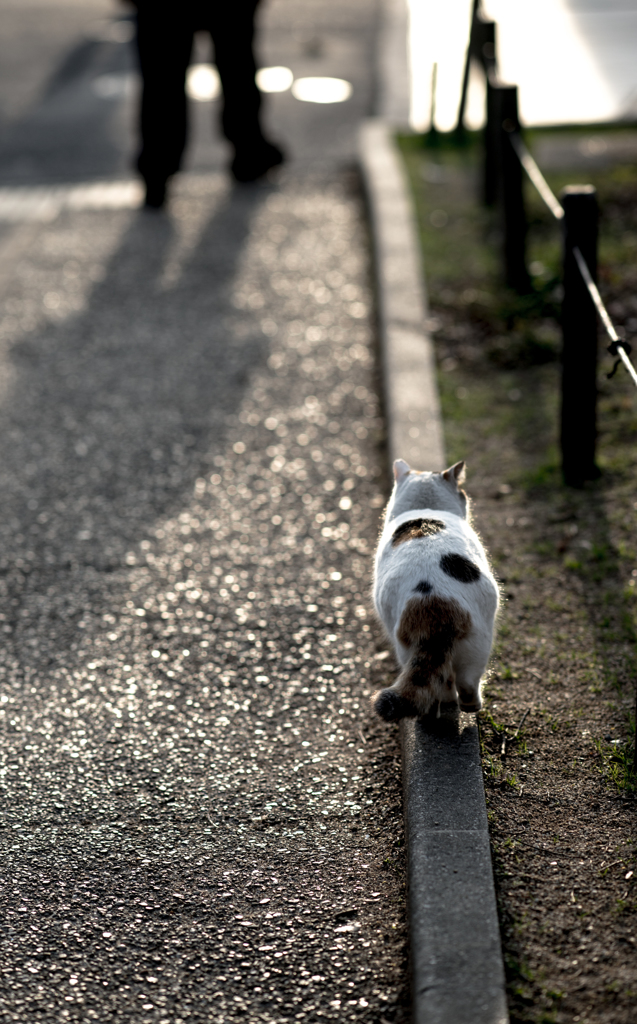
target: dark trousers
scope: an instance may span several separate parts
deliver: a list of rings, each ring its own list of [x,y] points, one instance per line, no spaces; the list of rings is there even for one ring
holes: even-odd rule
[[[185,0],[174,3],[139,1],[138,8],[137,44],[143,84],[141,111],[141,132],[142,146],[138,161],[138,169],[146,181],[164,181],[179,169],[187,137],[187,103],[185,93],[185,78],[191,55],[194,32],[202,29],[210,32],[214,44],[215,58],[223,89],[222,129],[226,137],[234,146],[236,154],[252,150],[263,142],[259,118],[260,93],[255,83],[256,66],[253,51],[254,15],[259,0]]]

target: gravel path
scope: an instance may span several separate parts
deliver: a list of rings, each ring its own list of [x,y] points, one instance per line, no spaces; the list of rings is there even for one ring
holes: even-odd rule
[[[210,130],[216,113],[209,103],[193,108],[193,144],[166,216],[67,208],[46,223],[32,200],[28,222],[0,223],[0,699],[0,1021],[192,1022],[356,1020],[379,1024],[406,1020],[406,948],[399,752],[396,733],[372,720],[367,699],[388,673],[382,643],[368,612],[371,559],[385,493],[383,426],[378,403],[366,233],[354,164],[357,126],[373,100],[376,4],[368,0],[270,0],[262,9],[261,59],[290,66],[296,76],[333,75],[352,81],[352,99],[332,107],[300,103],[289,93],[267,97],[267,121],[292,158],[279,183],[233,190],[223,172],[227,148]],[[51,186],[129,176],[134,95],[105,99],[95,88],[96,77],[127,73],[131,54],[94,20],[121,11],[103,0],[0,0],[7,10],[0,139],[2,185]]]
[[[399,755],[396,734],[372,722],[366,699],[383,678],[382,644],[369,615],[370,564],[385,491],[366,244],[356,179],[347,173],[288,173],[278,185],[232,190],[221,175],[191,175],[181,179],[169,218],[138,213],[64,213],[50,225],[14,227],[2,240],[1,571],[3,646],[1,707],[3,974],[0,1020],[217,1021],[402,1020],[406,1003],[404,909]]]

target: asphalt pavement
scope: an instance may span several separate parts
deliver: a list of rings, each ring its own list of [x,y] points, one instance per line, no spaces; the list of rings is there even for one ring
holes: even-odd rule
[[[0,1021],[342,1021],[405,1021],[408,1001],[400,760],[397,732],[373,720],[367,700],[392,671],[369,602],[371,560],[386,492],[385,433],[379,398],[368,242],[355,160],[357,123],[373,107],[376,13],[374,0],[323,3],[275,0],[264,11],[263,62],[284,63],[296,73],[345,76],[355,86],[351,101],[331,107],[300,103],[288,94],[269,97],[270,128],[294,156],[277,180],[235,188],[224,171],[227,150],[211,129],[213,103],[196,108],[197,139],[165,215],[130,209],[62,209],[54,218],[0,224],[0,629],[0,774],[2,790],[0,841]],[[67,41],[53,30],[31,83],[23,68],[20,97],[1,104],[0,185],[36,186],[124,178],[130,165],[132,93],[125,89],[107,98],[92,85],[100,75],[131,75],[130,51],[111,37],[88,46],[104,4],[2,2],[11,14],[12,50],[32,52],[34,33],[21,31],[20,9],[43,38],[63,10],[74,26]]]

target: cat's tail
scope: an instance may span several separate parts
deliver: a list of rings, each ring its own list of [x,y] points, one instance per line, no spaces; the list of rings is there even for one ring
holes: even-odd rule
[[[433,676],[440,673],[450,659],[456,642],[469,634],[472,625],[470,615],[454,600],[431,595],[426,597],[409,599],[400,620],[396,634],[398,641],[410,651],[410,659],[400,678],[404,685],[426,686]]]
[[[386,722],[427,713],[435,703],[456,699],[452,661],[455,644],[466,637],[472,628],[471,616],[456,601],[431,595],[427,597],[410,599],[405,607],[396,632],[396,638],[410,653],[408,662],[392,687],[382,691],[373,698],[374,709]]]

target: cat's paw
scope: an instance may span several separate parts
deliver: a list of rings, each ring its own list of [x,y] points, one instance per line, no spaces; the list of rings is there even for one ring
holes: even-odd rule
[[[482,707],[482,701],[479,688],[475,689],[458,686],[458,701],[460,710],[467,713],[476,713],[480,711]]]
[[[482,707],[482,701],[478,695],[474,700],[466,699],[459,699],[459,707],[462,712],[471,713],[476,713],[480,711]]]
[[[372,697],[372,708],[385,722],[396,722],[406,717],[415,717],[417,713],[416,707],[412,702],[401,696],[391,689],[386,689],[379,692]]]

